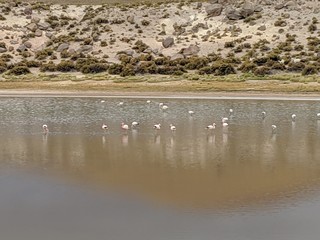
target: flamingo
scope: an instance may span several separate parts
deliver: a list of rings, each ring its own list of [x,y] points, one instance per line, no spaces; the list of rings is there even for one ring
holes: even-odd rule
[[[152,102],[149,100],[147,100],[147,103],[150,104]]]
[[[223,127],[227,127],[229,124],[227,122],[223,122],[222,125]]]
[[[234,111],[231,107],[229,110],[229,114],[232,115]]]
[[[296,114],[292,114],[291,116],[293,122],[294,121],[296,120]]]
[[[267,112],[263,111],[262,111],[261,115],[262,113],[262,118],[265,119],[266,115],[266,113]]]
[[[126,124],[122,122],[121,124],[121,128],[124,130],[129,130],[129,126]]]
[[[176,129],[176,127],[172,124],[170,124],[170,129],[171,131],[175,131]]]
[[[223,117],[222,119],[222,123],[227,123],[228,120],[230,120],[226,117]]]
[[[108,130],[108,126],[105,124],[103,124],[102,127],[103,130]]]
[[[123,106],[124,102],[122,101],[118,103],[118,106]]]
[[[206,129],[211,130],[215,129],[216,125],[214,122],[212,125],[208,125],[206,128]]]
[[[134,121],[131,123],[132,128],[134,128],[138,127],[139,123],[140,122]]]
[[[190,110],[188,112],[190,116],[191,114],[191,117],[194,113],[194,111]]]
[[[320,113],[317,113],[317,118],[320,119]]]
[[[276,125],[272,125],[271,127],[272,129],[272,133],[276,133],[277,127]]]
[[[164,110],[167,110],[169,107],[167,105],[162,105],[161,109],[162,107],[162,110],[166,111]]]
[[[159,123],[160,124],[155,124],[153,127],[154,129],[159,130],[161,129],[161,124]]]
[[[49,131],[48,127],[45,123],[42,127],[45,134],[49,132]]]

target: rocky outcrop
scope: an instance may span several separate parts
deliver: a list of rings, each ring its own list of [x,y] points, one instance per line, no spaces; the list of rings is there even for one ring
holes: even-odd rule
[[[187,48],[182,48],[179,53],[185,56],[185,57],[190,56],[197,55],[199,53],[200,49],[197,45],[191,44],[193,45],[191,45]]]
[[[168,48],[174,45],[174,38],[170,37],[165,38],[162,42],[162,46],[165,48]]]
[[[58,52],[62,52],[62,51],[70,49],[69,48],[69,44],[67,43],[63,43],[59,45],[56,51]]]
[[[222,9],[223,11],[223,6],[220,4],[211,4],[213,5],[209,5],[205,7],[205,10],[208,16],[208,17],[212,17],[221,15]]]

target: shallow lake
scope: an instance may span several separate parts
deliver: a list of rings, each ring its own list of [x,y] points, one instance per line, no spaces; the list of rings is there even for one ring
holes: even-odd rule
[[[315,100],[300,100],[212,99],[177,99],[155,98],[137,98],[65,97],[61,98],[49,97],[1,97],[0,103],[0,239],[48,240],[133,239],[174,240],[178,239],[259,240],[279,239],[283,240],[320,239],[320,119],[316,117],[320,110],[320,102]],[[221,117],[228,117],[228,127],[222,127]],[[137,120],[141,125],[132,130],[130,123]],[[49,133],[43,134],[42,124],[48,124]],[[122,121],[130,126],[128,131],[121,129]],[[165,112],[159,107],[159,103],[163,103],[169,107]],[[217,126],[213,131],[205,128],[214,122]],[[161,130],[155,130],[152,125],[161,123]],[[170,124],[176,125],[176,131],[170,131]],[[109,129],[105,131],[100,127],[106,123]],[[296,119],[292,122],[291,114],[296,114]],[[272,131],[271,125],[276,125],[277,129]],[[193,115],[188,114],[190,110],[194,111]]]

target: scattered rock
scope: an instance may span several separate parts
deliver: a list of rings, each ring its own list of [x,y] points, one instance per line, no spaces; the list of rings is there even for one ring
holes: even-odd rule
[[[7,52],[7,49],[2,47],[0,47],[0,53],[4,53]]]
[[[23,11],[25,15],[32,15],[33,11],[31,7],[27,6],[29,7],[25,7],[25,9]]]
[[[179,53],[176,53],[178,54],[174,54],[173,57],[172,55],[170,59],[173,61],[173,60],[182,59],[184,58],[184,55]]]
[[[69,44],[67,43],[63,43],[59,45],[56,51],[59,52],[61,52],[65,50],[69,49]]]
[[[10,44],[15,45],[19,43],[19,41],[17,40],[10,40]]]
[[[93,47],[90,45],[83,45],[85,46],[81,46],[77,51],[79,53],[87,53],[91,51],[92,51]]]
[[[31,48],[32,47],[32,43],[28,41],[24,43],[24,46],[27,48]]]
[[[265,31],[266,30],[266,26],[264,25],[261,26],[257,28],[259,31]]]
[[[40,18],[36,17],[32,17],[31,20],[32,23],[34,23],[38,24],[40,22]]]
[[[231,7],[227,9],[226,12],[226,17],[230,20],[238,20],[242,18],[243,18],[239,10],[234,9],[234,8]]]
[[[164,48],[168,48],[174,45],[174,38],[170,37],[168,37],[162,41],[162,45]]]
[[[128,50],[123,50],[118,52],[117,55],[125,54],[125,55],[129,56],[133,56],[134,54],[134,50],[130,49],[126,49]]]
[[[38,27],[37,28],[37,24],[33,23],[31,23],[27,25],[26,28],[31,31],[35,32],[36,31]]]
[[[53,38],[54,34],[53,36],[53,33],[49,32],[46,32],[45,35],[47,37],[50,39]]]
[[[253,3],[249,2],[245,2],[242,7],[240,11],[240,15],[244,18],[245,18],[253,14],[255,9],[255,7]]]
[[[37,37],[41,37],[43,33],[42,30],[38,29],[35,31],[35,36]]]
[[[47,30],[50,26],[51,25],[47,22],[41,22],[37,23],[39,29],[42,30]]]
[[[132,16],[128,16],[127,19],[127,20],[130,24],[134,24],[135,23],[134,16],[130,15]]]
[[[27,50],[27,47],[23,44],[21,44],[17,49],[18,52],[23,52]]]
[[[212,17],[221,15],[222,9],[223,11],[223,6],[220,4],[211,4],[213,5],[209,5],[205,7],[205,10],[208,16],[208,17]]]
[[[183,54],[186,58],[186,56],[190,56],[197,55],[199,53],[200,49],[197,45],[191,44],[193,45],[191,45],[187,48],[182,48],[179,53]]]

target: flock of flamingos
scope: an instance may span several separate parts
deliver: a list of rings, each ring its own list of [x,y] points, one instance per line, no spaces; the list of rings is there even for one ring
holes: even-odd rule
[[[131,129],[137,129],[140,123],[136,121],[132,121],[131,126],[130,125],[123,122],[122,122],[120,127],[123,131],[127,131]],[[229,119],[228,117],[223,117],[222,116],[221,121],[223,127],[228,127],[228,123]],[[165,104],[161,102],[159,104],[159,109],[163,110],[161,111],[166,111],[169,107]],[[47,124],[42,125],[44,135],[49,133],[49,128]],[[205,128],[208,130],[214,130],[216,127],[216,123],[212,123]],[[154,130],[159,130],[161,129],[161,125],[162,124],[158,123],[153,125]],[[105,131],[108,131],[109,128],[107,124],[102,124],[101,128]],[[170,123],[169,127],[172,132],[176,131],[176,126]],[[272,133],[275,134],[277,129],[277,126],[273,124],[271,127]],[[265,119],[267,113],[264,111],[261,112],[262,119]],[[292,114],[291,118],[294,123],[296,119],[296,114]],[[187,111],[191,117],[195,112],[191,110]],[[229,110],[229,114],[232,115],[234,111],[231,107]],[[118,106],[122,106],[125,102],[120,102],[119,101]],[[319,119],[320,121],[320,113],[317,113],[317,119]],[[149,100],[147,100],[147,103],[149,104],[152,102]],[[101,100],[101,104],[102,103],[106,102],[103,100]]]

